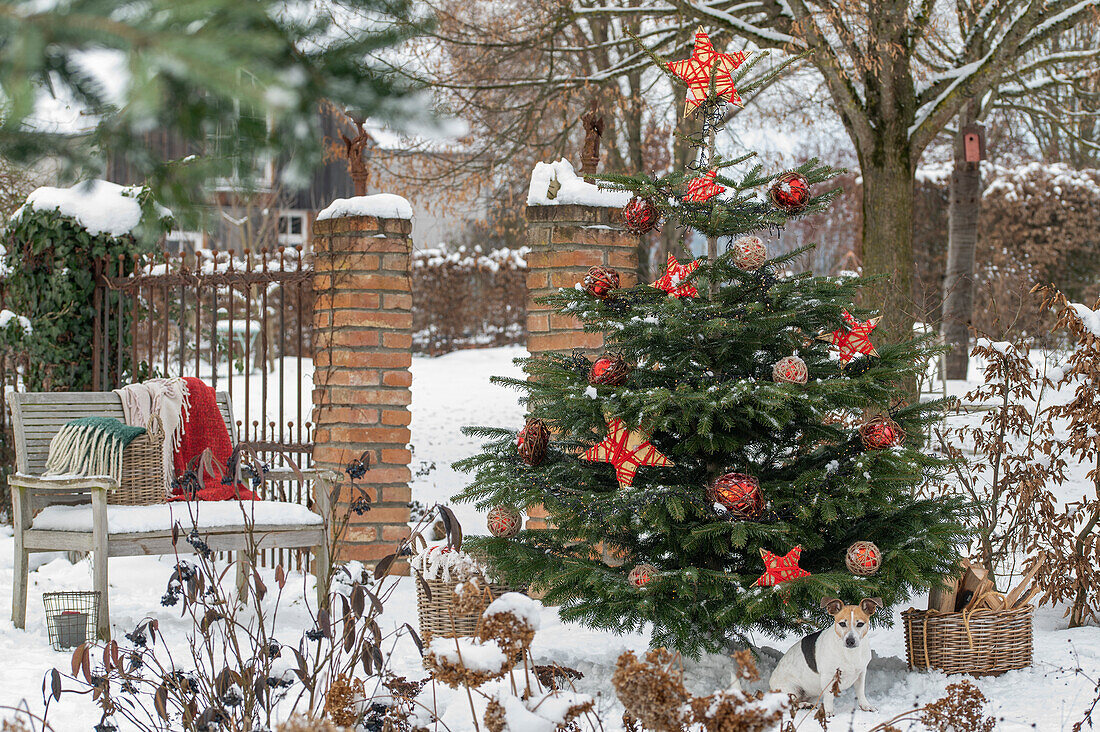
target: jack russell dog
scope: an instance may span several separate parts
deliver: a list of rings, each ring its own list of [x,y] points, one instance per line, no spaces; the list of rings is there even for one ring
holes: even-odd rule
[[[825,597],[820,605],[835,619],[832,626],[804,637],[787,651],[778,663],[769,680],[770,689],[792,695],[796,701],[816,707],[819,698],[827,716],[833,714],[835,695],[855,685],[858,706],[865,711],[876,711],[865,695],[866,669],[871,658],[871,650],[865,640],[869,627],[870,616],[883,606],[881,598],[862,599],[858,605],[846,605],[839,599]]]

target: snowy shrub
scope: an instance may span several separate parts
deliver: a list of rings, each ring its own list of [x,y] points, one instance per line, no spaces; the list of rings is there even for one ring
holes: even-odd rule
[[[989,407],[976,422],[972,419],[951,430],[935,429],[938,445],[951,457],[956,479],[951,489],[962,492],[975,506],[976,537],[973,557],[991,571],[990,578],[1013,576],[1018,568],[1014,566],[1016,557],[1028,552],[1029,527],[1037,520],[1035,506],[1050,499],[1052,487],[1063,483],[1066,464],[1047,407],[1058,372],[1052,367],[1037,368],[1032,362],[1030,346],[1025,340],[999,343],[980,338],[970,355],[984,361],[983,382],[965,395],[959,405],[959,413],[964,414],[967,407]],[[972,457],[964,451],[964,447],[973,451]]]
[[[478,246],[441,247],[415,251],[412,264],[412,276],[414,348],[432,355],[439,355],[463,347],[523,343],[526,338],[526,247],[518,249],[504,248],[486,251]]]
[[[115,272],[129,272],[136,254],[150,251],[171,224],[170,213],[153,202],[147,189],[135,187],[127,188],[103,181],[93,181],[66,189],[40,187],[29,196],[25,205],[13,214],[6,232],[4,266],[8,272],[6,283],[7,306],[29,318],[31,329],[20,345],[19,352],[25,385],[28,390],[86,390],[92,387],[92,358],[96,305],[94,296],[98,264],[109,259]],[[108,337],[113,344],[121,336],[123,360],[128,359],[130,333],[117,331],[117,319],[111,320]],[[122,297],[118,292],[108,295],[109,307],[117,311]]]

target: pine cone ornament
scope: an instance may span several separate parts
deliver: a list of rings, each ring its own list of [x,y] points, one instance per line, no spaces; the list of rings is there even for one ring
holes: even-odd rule
[[[538,466],[544,459],[550,436],[549,430],[542,420],[532,418],[527,420],[526,425],[517,438],[517,444],[519,455],[523,461],[532,466]]]
[[[614,355],[600,357],[593,363],[588,375],[589,384],[596,386],[618,386],[625,382],[632,370],[630,365],[620,356]]]
[[[880,415],[861,426],[859,432],[862,443],[865,449],[874,450],[883,449],[902,444],[905,438],[905,432],[896,422],[886,415]]]
[[[641,588],[650,582],[659,570],[651,564],[640,564],[633,567],[628,576],[628,581],[637,588]]]
[[[754,271],[760,268],[768,259],[767,247],[759,237],[753,236],[746,236],[738,239],[731,244],[732,260],[736,267],[746,271]]]
[[[774,381],[778,383],[790,383],[805,384],[808,380],[808,369],[804,361],[797,356],[792,355],[782,358],[774,364],[772,374]]]
[[[630,233],[641,236],[653,231],[661,224],[661,212],[652,199],[635,195],[622,210],[621,216],[623,228]]]
[[[602,299],[607,298],[612,290],[619,288],[620,280],[618,272],[614,268],[603,266],[593,266],[587,271],[582,284],[584,290],[596,297]]]
[[[487,516],[487,528],[494,537],[503,538],[511,538],[517,535],[522,526],[522,518],[520,512],[512,506],[497,506],[490,510]]]
[[[769,191],[769,198],[776,207],[788,214],[795,214],[804,210],[808,205],[810,198],[810,193],[808,181],[802,174],[795,171],[789,171],[779,176],[773,183]]]
[[[873,543],[869,541],[857,541],[848,548],[845,557],[845,564],[851,573],[858,576],[871,576],[879,571],[882,561],[882,554],[880,549]]]
[[[762,516],[764,509],[764,498],[758,481],[755,477],[745,474],[733,472],[721,476],[714,480],[708,491],[708,497],[711,502],[721,504],[732,518],[755,520]]]

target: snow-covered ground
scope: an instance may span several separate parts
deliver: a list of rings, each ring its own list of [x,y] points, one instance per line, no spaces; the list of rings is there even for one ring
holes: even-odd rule
[[[461,435],[462,425],[520,425],[523,414],[514,391],[488,384],[489,375],[519,375],[511,359],[524,353],[519,347],[457,352],[437,359],[413,359],[413,496],[427,505],[448,501],[465,479],[450,468],[450,463],[477,450],[476,441]],[[1100,677],[1100,628],[1066,629],[1060,609],[1043,608],[1035,616],[1035,666],[978,682],[1003,730],[1063,730],[1080,720],[1092,698],[1094,679]],[[32,709],[42,709],[42,676],[52,667],[67,668],[70,654],[53,652],[48,645],[41,598],[43,591],[91,588],[91,566],[87,560],[72,566],[64,557],[38,556],[47,561],[32,573],[26,631],[14,629],[7,617],[12,585],[12,537],[7,529],[0,540],[0,706],[25,703]],[[544,608],[534,648],[537,663],[560,663],[585,673],[577,689],[595,695],[607,729],[616,729],[621,713],[611,690],[610,679],[616,658],[625,650],[644,650],[649,642],[645,634],[614,635],[560,622],[553,608]],[[899,713],[940,697],[955,677],[907,671],[899,616],[892,627],[873,630],[870,641],[878,658],[872,662],[867,693],[879,711],[872,713],[857,711],[850,690],[837,701],[837,729],[866,730]],[[176,609],[162,608],[159,602],[172,567],[169,558],[114,558],[111,563],[112,620],[117,638],[146,616],[157,617],[168,644],[181,651],[190,628]],[[88,729],[99,720],[98,712],[89,698],[68,696],[51,706],[50,719],[57,732]],[[707,692],[729,685],[732,665],[727,657],[711,656],[685,665],[690,690]],[[402,579],[382,621],[385,631],[406,622],[416,625],[415,588],[410,580]],[[439,686],[438,703],[452,732],[471,730],[466,696]],[[300,594],[280,612],[280,639],[294,643],[304,628],[313,625]],[[424,676],[418,654],[410,640],[398,642],[391,661],[394,672],[416,678]],[[470,534],[483,532],[484,519],[468,506],[455,505],[454,510]],[[759,638],[758,645],[785,650],[795,639]],[[764,653],[760,670],[767,674],[772,663]],[[914,597],[911,605],[922,608],[926,598]],[[306,585],[299,576],[287,588]],[[816,729],[816,723],[807,720],[803,729]],[[965,389],[963,384],[952,384],[953,393]],[[265,582],[273,587],[274,576],[265,576]]]

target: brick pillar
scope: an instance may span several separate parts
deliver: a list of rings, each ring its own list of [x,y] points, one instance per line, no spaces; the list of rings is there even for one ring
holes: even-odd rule
[[[532,205],[527,207],[528,243],[532,251],[528,254],[527,305],[528,349],[531,355],[552,351],[568,352],[577,347],[596,354],[603,348],[603,334],[584,332],[581,322],[574,317],[554,313],[548,305],[536,303],[536,299],[562,288],[572,287],[582,280],[589,267],[599,265],[611,266],[619,272],[621,287],[629,287],[637,283],[638,256],[638,237],[628,233],[621,227],[620,208],[568,204],[564,205]],[[527,528],[546,528],[546,514],[541,506],[527,506]]]
[[[374,562],[395,550],[398,542],[409,535],[410,464],[411,336],[412,321],[410,265],[411,221],[407,219],[347,216],[314,222],[312,239],[315,259],[314,352],[314,466],[335,470],[342,480],[337,516],[343,514],[353,496],[344,467],[367,450],[370,455],[370,470],[358,484],[368,490],[374,503],[372,509],[361,516],[353,514],[344,536],[340,538],[337,558]]]

